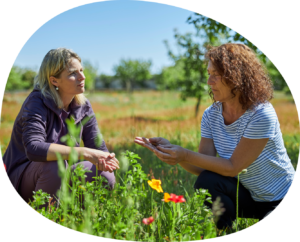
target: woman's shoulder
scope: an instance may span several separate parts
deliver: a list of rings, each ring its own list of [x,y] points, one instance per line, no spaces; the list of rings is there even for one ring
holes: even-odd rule
[[[265,103],[259,104],[249,111],[251,112],[254,117],[271,117],[275,115],[276,117],[276,113],[275,110],[273,106],[270,102]]]
[[[207,108],[206,109],[204,112],[204,114],[210,116],[210,115],[220,113],[222,109],[222,103],[220,102],[216,102],[214,103]]]
[[[278,118],[274,108],[271,103],[267,102],[267,103],[260,104],[253,108],[254,109],[249,110],[250,119],[250,123],[254,123],[268,125],[273,125],[278,122]]]
[[[43,106],[44,104],[44,98],[42,94],[39,90],[34,89],[27,97],[24,102],[23,105],[30,106]]]

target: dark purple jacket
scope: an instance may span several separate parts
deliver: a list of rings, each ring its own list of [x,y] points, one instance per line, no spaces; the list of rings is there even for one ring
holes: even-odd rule
[[[40,162],[46,162],[46,160],[48,149],[51,143],[57,143],[62,129],[62,120],[61,116],[62,110],[57,107],[53,99],[44,97],[39,90],[34,89],[27,98],[23,104],[14,124],[10,142],[4,155],[3,160],[6,167],[7,173],[14,187],[18,190],[19,182],[24,171],[31,161]],[[75,119],[75,123],[81,126],[80,138],[82,139],[85,147],[97,149],[108,152],[104,140],[100,146],[101,147],[96,147],[95,140],[100,132],[97,123],[93,110],[88,99],[85,105],[76,105],[74,101],[70,105],[70,113]],[[80,122],[86,117],[93,117],[83,126]],[[80,144],[76,144],[78,147]]]

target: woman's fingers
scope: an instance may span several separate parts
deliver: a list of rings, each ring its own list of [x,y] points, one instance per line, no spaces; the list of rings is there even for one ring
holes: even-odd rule
[[[106,165],[110,165],[109,166],[114,168],[115,169],[119,169],[120,168],[118,164],[111,162],[106,162]]]
[[[146,138],[142,137],[136,137],[134,141],[135,143],[144,147],[148,149],[153,152],[155,149],[155,148]]]
[[[152,137],[154,138],[149,138],[149,140],[152,144],[159,145],[167,145],[171,143],[166,139],[161,137]]]
[[[142,137],[142,138],[144,142],[149,148],[151,151],[155,150],[156,148],[154,145],[149,142],[149,140],[144,137]]]
[[[115,157],[115,153],[110,153],[108,156],[108,157],[113,158]]]
[[[166,146],[157,146],[157,149],[162,153],[170,155],[173,151],[172,152],[172,147],[170,144],[169,146],[165,145]]]
[[[142,138],[143,137],[136,137],[134,141],[136,143],[143,146],[144,142]]]

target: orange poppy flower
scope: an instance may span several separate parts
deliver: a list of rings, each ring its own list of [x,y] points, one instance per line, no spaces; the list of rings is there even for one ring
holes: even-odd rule
[[[161,200],[165,202],[170,202],[170,197],[169,193],[164,193],[164,199]]]

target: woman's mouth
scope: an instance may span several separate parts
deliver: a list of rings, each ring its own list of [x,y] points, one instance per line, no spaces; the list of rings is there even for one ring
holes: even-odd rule
[[[77,86],[84,87],[84,83],[82,83]]]

